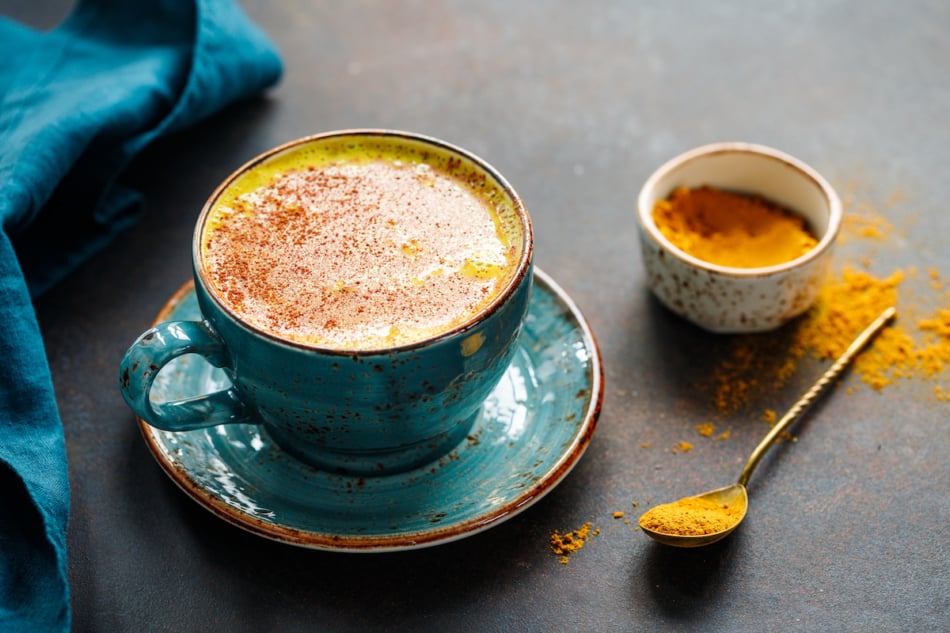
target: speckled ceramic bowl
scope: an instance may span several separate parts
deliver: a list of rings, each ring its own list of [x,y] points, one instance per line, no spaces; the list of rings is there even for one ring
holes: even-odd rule
[[[802,313],[812,305],[826,276],[831,252],[840,228],[842,211],[840,199],[828,182],[810,166],[778,150],[750,143],[726,142],[702,146],[675,157],[656,170],[644,184],[639,195],[637,213],[642,255],[649,286],[661,302],[674,312],[703,328],[714,332],[731,333],[767,331],[776,328]],[[755,194],[800,214],[818,240],[817,246],[797,259],[778,265],[759,268],[734,268],[703,261],[676,247],[662,234],[654,222],[652,212],[656,202],[668,198],[677,187],[697,188],[704,185],[742,193]]]

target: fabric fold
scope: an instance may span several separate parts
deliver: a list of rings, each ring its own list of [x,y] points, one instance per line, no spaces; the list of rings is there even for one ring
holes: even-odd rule
[[[61,26],[43,33],[0,17],[0,56],[17,63],[0,65],[0,357],[0,548],[0,631],[69,631],[70,620],[66,541],[69,494],[65,444],[42,339],[31,302],[136,220],[142,211],[142,196],[122,183],[122,173],[131,160],[157,138],[193,125],[229,104],[260,93],[280,80],[282,65],[273,42],[230,0],[165,0],[159,3],[131,3],[124,0],[81,0]]]

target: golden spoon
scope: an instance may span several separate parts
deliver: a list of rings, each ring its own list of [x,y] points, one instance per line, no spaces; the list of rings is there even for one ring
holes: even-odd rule
[[[659,542],[672,546],[686,548],[699,547],[719,541],[734,531],[745,517],[748,504],[746,485],[753,471],[776,438],[781,433],[809,407],[814,401],[838,376],[859,351],[896,315],[896,308],[889,307],[858,335],[848,348],[821,377],[788,411],[774,426],[751,454],[735,484],[706,492],[691,498],[709,502],[720,508],[728,508],[731,524],[725,528],[710,534],[674,534],[647,527],[643,520],[653,510],[645,512],[640,518],[639,525],[646,534]]]

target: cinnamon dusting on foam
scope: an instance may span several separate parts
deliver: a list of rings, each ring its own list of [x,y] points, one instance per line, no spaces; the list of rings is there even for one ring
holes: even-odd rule
[[[495,298],[513,274],[521,254],[521,230],[517,215],[495,182],[449,156],[373,140],[363,144],[304,145],[254,168],[225,191],[209,214],[202,235],[202,258],[213,291],[224,304],[255,326],[283,338],[303,343],[346,350],[372,349],[412,343],[437,335],[465,322]]]

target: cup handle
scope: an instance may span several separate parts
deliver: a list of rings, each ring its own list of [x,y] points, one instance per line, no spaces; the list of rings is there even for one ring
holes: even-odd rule
[[[248,407],[243,403],[234,387],[207,394],[200,394],[181,400],[154,404],[149,397],[154,379],[163,367],[172,360],[185,354],[194,353],[203,357],[215,367],[225,367],[230,365],[226,348],[218,336],[207,323],[194,321],[172,321],[159,324],[143,333],[130,347],[120,363],[119,377],[121,393],[132,411],[153,427],[169,431],[186,431],[224,424],[255,422]]]

